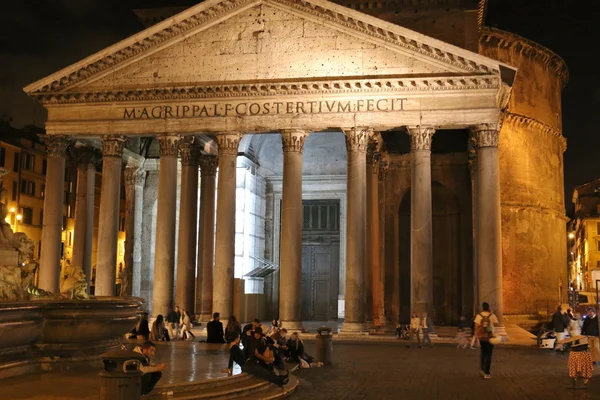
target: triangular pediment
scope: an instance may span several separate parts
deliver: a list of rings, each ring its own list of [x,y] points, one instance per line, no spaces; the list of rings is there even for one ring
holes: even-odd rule
[[[283,81],[326,78],[394,76],[399,77],[499,75],[499,62],[324,0],[208,0],[146,30],[26,87],[25,91],[32,95],[41,96],[51,93],[101,92],[106,90],[187,87],[209,82],[248,82]]]

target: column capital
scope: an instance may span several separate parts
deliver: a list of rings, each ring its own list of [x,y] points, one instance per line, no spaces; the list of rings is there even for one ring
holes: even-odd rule
[[[219,155],[236,155],[237,157],[239,143],[243,135],[238,132],[232,131],[227,132],[221,132],[217,134],[216,138],[218,145],[218,151]]]
[[[373,129],[369,127],[355,127],[347,129],[342,129],[345,135],[347,151],[349,152],[354,151],[366,152],[367,148],[368,139],[373,133]]]
[[[497,147],[498,145],[500,126],[501,125],[493,123],[491,124],[480,124],[472,127],[472,131],[476,134],[477,146],[478,148],[487,147]]]
[[[136,166],[132,166],[128,165],[124,170],[123,174],[125,186],[143,186],[145,181],[145,171],[140,168]]]
[[[420,151],[422,150],[431,151],[431,147],[433,136],[435,132],[435,128],[428,126],[419,125],[417,126],[407,126],[406,128],[410,137],[411,141],[411,151]]]
[[[307,130],[295,129],[285,129],[280,131],[280,133],[282,140],[283,152],[295,152],[302,153],[304,144],[306,137],[311,133]]]
[[[95,165],[99,160],[99,156],[98,151],[94,148],[86,146],[81,147],[74,148],[74,154],[78,170],[79,169],[83,169],[88,168],[89,165]]]
[[[218,163],[218,157],[214,155],[202,155],[199,159],[199,163],[201,170],[201,177],[216,176],[217,169]]]
[[[181,158],[181,164],[184,166],[199,166],[199,159],[201,155],[200,149],[197,144],[190,140],[183,140],[179,145],[179,150]]]
[[[67,136],[59,135],[49,135],[46,134],[42,135],[38,135],[38,136],[46,146],[47,157],[66,157],[66,152],[68,147],[71,143]]]
[[[166,156],[173,156],[178,157],[178,151],[179,145],[183,138],[177,135],[171,135],[167,134],[165,135],[157,135],[156,138],[159,143],[159,157]]]
[[[382,138],[379,132],[374,132],[374,130],[368,138],[367,147],[367,163],[370,164],[377,163],[381,157]]]
[[[116,157],[122,157],[123,149],[127,141],[127,137],[120,135],[109,135],[102,138],[102,156],[105,157],[109,156]]]

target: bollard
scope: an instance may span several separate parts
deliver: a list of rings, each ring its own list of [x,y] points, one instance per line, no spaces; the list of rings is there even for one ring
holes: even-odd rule
[[[141,361],[145,358],[142,354],[132,351],[120,350],[105,353],[100,356],[104,364],[104,370],[99,373],[101,379],[100,396],[100,400],[139,400],[141,397],[141,384],[143,372],[140,369]]]
[[[316,360],[323,363],[324,365],[328,365],[332,364],[332,341],[333,337],[331,328],[323,326],[317,329],[316,342]]]

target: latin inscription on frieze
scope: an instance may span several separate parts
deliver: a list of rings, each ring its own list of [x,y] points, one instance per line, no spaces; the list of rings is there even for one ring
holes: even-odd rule
[[[181,118],[228,117],[248,116],[298,114],[358,113],[365,112],[381,112],[404,111],[406,98],[377,98],[375,99],[326,100],[313,101],[259,102],[209,103],[196,104],[162,105],[139,107],[125,107],[123,113],[123,119],[158,119]]]

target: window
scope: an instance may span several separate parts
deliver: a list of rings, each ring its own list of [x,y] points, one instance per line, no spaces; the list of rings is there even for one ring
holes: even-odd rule
[[[45,194],[45,184],[42,184],[41,186],[40,197],[43,198],[44,198]]]
[[[31,171],[34,171],[35,165],[35,156],[27,153],[25,153],[23,159],[23,165],[24,169]]]
[[[600,253],[600,240],[598,240],[597,243],[597,251],[599,251]]]
[[[44,209],[40,210],[40,224],[38,225],[43,226],[43,222],[44,214],[43,210]]]
[[[0,167],[4,167],[5,165],[6,149],[4,148],[0,148]]]
[[[23,218],[22,220],[24,224],[32,225],[33,223],[33,209],[28,207],[25,207],[21,209],[21,213]]]
[[[42,174],[45,175],[46,175],[47,171],[47,161],[45,158],[42,163]]]
[[[21,193],[31,196],[35,196],[35,183],[31,181],[26,180],[22,180],[21,183]]]
[[[69,204],[69,193],[68,191],[64,191],[64,204]]]
[[[20,163],[20,153],[16,152],[14,156],[13,168],[14,172],[19,172],[20,168],[19,169]]]
[[[18,184],[15,180],[12,185],[12,200],[15,201],[17,200]]]
[[[597,234],[600,235],[600,222],[597,222]]]

